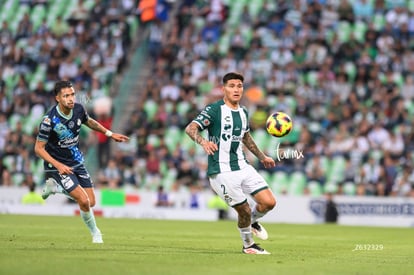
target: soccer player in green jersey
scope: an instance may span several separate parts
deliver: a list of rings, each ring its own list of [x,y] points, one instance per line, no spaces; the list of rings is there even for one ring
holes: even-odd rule
[[[243,244],[242,252],[248,254],[271,254],[253,242],[253,234],[264,240],[269,237],[264,227],[256,221],[276,206],[276,198],[263,178],[247,161],[243,151],[243,145],[254,154],[267,169],[275,166],[275,161],[270,157],[265,155],[257,146],[250,133],[249,120],[247,110],[239,104],[243,94],[243,75],[235,72],[231,72],[224,75],[222,89],[225,98],[206,106],[196,118],[187,126],[185,131],[196,143],[200,144],[208,155],[208,174],[211,187],[226,203],[238,212],[238,226]],[[255,202],[255,206],[251,208],[248,202],[247,194],[251,195]],[[200,133],[207,128],[208,133],[208,139],[204,138]]]

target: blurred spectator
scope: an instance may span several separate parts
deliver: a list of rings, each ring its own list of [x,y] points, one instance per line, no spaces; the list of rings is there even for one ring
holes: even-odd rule
[[[159,185],[157,191],[157,199],[155,205],[155,206],[160,207],[170,207],[174,205],[169,199],[169,196],[167,192],[165,191],[163,186],[161,185]]]
[[[333,200],[333,196],[331,193],[327,193],[326,195],[326,199],[325,218],[325,222],[328,223],[337,223],[337,220],[339,215],[338,210],[336,204]]]
[[[173,186],[172,189],[176,191],[180,189],[181,188],[188,188],[189,190],[196,189],[197,189],[198,185],[198,177],[196,169],[196,167],[192,166],[190,162],[188,160],[184,160],[179,163],[179,165],[177,171],[176,181]]]
[[[151,190],[155,190],[155,185],[156,187],[160,183],[161,177],[161,173],[160,169],[161,163],[161,159],[158,157],[154,148],[149,147],[147,152],[148,154],[146,160],[146,166],[145,183],[145,187]]]
[[[69,25],[66,21],[62,16],[58,16],[56,19],[55,23],[51,26],[51,32],[58,38],[62,37],[69,29]]]
[[[40,194],[36,192],[35,188],[36,186],[35,184],[31,184],[26,186],[29,188],[29,192],[24,195],[21,200],[22,204],[26,205],[30,205],[37,204],[41,205],[45,204],[45,202]]]
[[[122,179],[121,172],[119,168],[119,164],[113,159],[110,159],[107,164],[101,171],[100,175],[99,176],[99,180],[101,187],[105,187],[113,189],[119,188],[122,184]]]
[[[306,173],[308,181],[317,181],[322,187],[325,183],[327,170],[326,169],[326,165],[323,164],[323,158],[320,154],[316,154],[312,157],[314,158],[309,159],[306,165]]]
[[[374,195],[384,189],[384,184],[382,180],[385,176],[383,167],[380,165],[379,161],[372,156],[370,156],[367,162],[362,165],[360,173],[361,180],[361,184],[363,185],[365,189],[366,195]]]
[[[111,155],[110,144],[110,140],[105,134],[98,132],[96,132],[96,134],[98,142],[98,157],[99,167],[101,168],[106,166],[107,165]],[[108,115],[110,114],[105,113],[102,113],[97,117],[97,121],[103,125],[106,129],[111,129],[112,127],[112,117]]]

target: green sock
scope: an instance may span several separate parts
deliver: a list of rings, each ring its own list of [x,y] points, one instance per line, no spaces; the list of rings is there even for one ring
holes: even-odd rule
[[[97,228],[95,219],[92,208],[90,211],[86,212],[80,210],[80,214],[84,222],[89,229],[91,233],[92,234],[96,233],[99,229]]]

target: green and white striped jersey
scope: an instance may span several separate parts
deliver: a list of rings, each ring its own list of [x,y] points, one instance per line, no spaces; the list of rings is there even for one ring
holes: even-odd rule
[[[218,149],[214,154],[208,156],[208,175],[211,175],[224,172],[240,170],[241,169],[248,165],[243,149],[243,145],[242,141],[244,134],[250,130],[248,115],[247,110],[243,107],[239,107],[236,111],[227,106],[223,100],[220,100],[207,106],[201,112],[193,121],[199,125],[202,130],[208,129],[208,137],[209,141],[214,142],[218,145]]]

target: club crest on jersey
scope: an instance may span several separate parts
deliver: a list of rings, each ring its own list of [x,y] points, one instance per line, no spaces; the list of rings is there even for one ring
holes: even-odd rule
[[[72,121],[70,121],[68,125],[70,127],[68,128],[73,128],[75,123]]]

